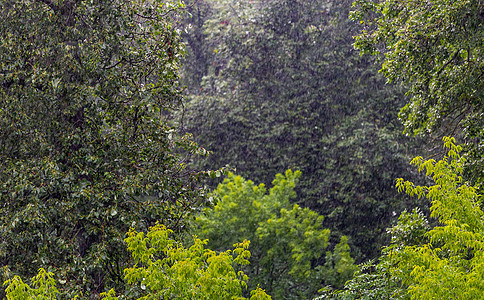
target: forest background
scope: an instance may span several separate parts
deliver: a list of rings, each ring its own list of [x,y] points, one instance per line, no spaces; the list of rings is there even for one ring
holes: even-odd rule
[[[255,298],[270,295],[276,299],[309,299],[320,295],[331,298],[357,299],[367,292],[375,299],[403,298],[430,290],[414,277],[420,252],[399,252],[403,247],[436,246],[431,229],[441,222],[447,226],[454,215],[462,231],[479,236],[483,228],[479,222],[479,193],[483,180],[482,5],[475,1],[465,1],[412,4],[402,1],[315,1],[279,0],[275,1],[201,0],[197,1],[120,3],[55,1],[1,2],[6,21],[2,26],[2,166],[2,219],[0,256],[10,295],[41,294],[42,280],[56,277],[58,287],[52,295],[96,297],[114,287],[105,297],[155,297],[213,299],[237,296],[251,297],[244,284]],[[434,198],[423,202],[423,191],[399,180],[400,189],[420,197],[409,197],[395,189],[396,178],[403,177],[431,189],[433,180],[418,174],[424,168],[435,178],[446,178],[437,185],[457,190],[452,179],[461,176],[471,190],[451,198],[470,207],[475,215],[459,215],[452,204],[448,211],[435,210]],[[454,270],[475,270],[480,277],[479,245],[464,243],[461,249],[447,249],[464,262]],[[441,164],[421,159],[417,171],[408,162],[419,153],[441,160]],[[50,270],[32,282],[34,289],[14,279],[34,277],[40,267]],[[465,278],[462,288],[472,286],[469,298],[483,291]],[[440,146],[445,135],[455,136],[463,148],[446,138],[447,153]],[[422,273],[438,282],[460,282],[455,278],[441,278]],[[191,275],[174,261],[192,263]],[[356,264],[367,262],[352,281]],[[448,177],[443,176],[447,160],[451,160]],[[203,249],[204,243],[220,255]],[[208,242],[189,238],[194,234]],[[444,259],[439,253],[428,256]]]

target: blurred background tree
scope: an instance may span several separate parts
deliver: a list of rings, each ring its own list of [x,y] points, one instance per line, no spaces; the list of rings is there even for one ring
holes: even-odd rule
[[[185,36],[188,54],[182,74],[190,101],[182,118],[182,128],[194,134],[196,140],[213,153],[207,159],[196,161],[200,166],[218,168],[228,164],[236,168],[238,174],[269,185],[275,174],[290,168],[302,170],[303,177],[297,188],[298,196],[295,200],[303,207],[308,207],[324,216],[324,227],[332,230],[336,236],[347,235],[353,252],[359,261],[378,256],[381,246],[389,240],[384,231],[402,210],[415,206],[413,201],[395,192],[394,179],[402,174],[412,176],[407,164],[419,142],[400,135],[404,128],[397,120],[397,112],[407,101],[401,87],[385,84],[385,79],[378,74],[373,58],[360,56],[353,48],[353,36],[359,32],[358,24],[348,19],[351,1],[312,0],[308,1],[286,0],[266,1],[220,0],[188,2],[192,17],[185,20],[189,28]],[[330,240],[333,245],[338,242],[338,238]]]

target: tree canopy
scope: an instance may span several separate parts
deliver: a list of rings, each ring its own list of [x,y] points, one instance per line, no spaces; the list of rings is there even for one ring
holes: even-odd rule
[[[353,3],[356,9],[351,13],[352,18],[361,22],[364,28],[356,38],[355,47],[365,53],[381,54],[382,66],[381,71],[389,80],[403,83],[408,89],[410,100],[401,110],[400,117],[404,124],[406,132],[412,134],[429,134],[435,132],[465,138],[470,158],[468,175],[476,182],[482,181],[482,170],[484,166],[482,147],[484,131],[484,63],[481,59],[484,55],[484,8],[480,1],[470,0],[407,1],[397,0],[374,1],[370,0],[358,0]]]
[[[484,293],[483,277],[484,273],[484,261],[482,235],[484,231],[482,204],[482,195],[477,193],[477,187],[464,180],[462,175],[465,160],[460,154],[462,147],[455,144],[455,138],[445,138],[444,146],[449,153],[439,161],[417,157],[412,162],[418,169],[433,179],[433,185],[419,185],[400,179],[396,182],[399,191],[421,198],[426,198],[430,203],[430,217],[436,219],[437,224],[430,227],[426,216],[416,209],[411,213],[403,213],[399,219],[399,223],[389,230],[392,235],[392,243],[383,249],[380,261],[374,270],[365,269],[352,280],[346,283],[345,289],[329,297],[339,299],[398,299],[480,299]]]
[[[412,205],[394,189],[394,178],[409,173],[407,161],[411,159],[415,143],[402,136],[403,127],[397,121],[398,108],[405,104],[405,97],[400,87],[385,84],[385,77],[378,75],[372,56],[361,57],[353,47],[353,36],[359,32],[358,24],[348,19],[351,1],[314,0],[253,1],[220,0],[216,1],[195,1],[190,8],[193,18],[185,20],[191,27],[184,36],[189,54],[183,73],[189,100],[183,120],[183,129],[193,133],[196,140],[212,153],[205,160],[197,160],[201,166],[218,168],[227,165],[235,167],[239,175],[269,185],[276,174],[288,169],[299,169],[305,176],[297,186],[299,204],[325,216],[324,225],[335,233],[349,236],[349,242],[359,259],[377,256],[381,245],[387,241],[384,231],[395,214]]]
[[[295,186],[302,172],[287,170],[284,175],[278,173],[273,182],[273,187],[267,190],[264,184],[256,185],[251,181],[230,173],[211,195],[215,207],[205,209],[203,214],[197,217],[194,228],[196,234],[203,238],[209,239],[208,245],[215,250],[224,251],[236,241],[245,239],[251,241],[251,253],[250,264],[243,267],[250,279],[248,287],[255,288],[258,284],[276,299],[308,299],[316,295],[317,290],[323,285],[342,287],[345,281],[352,277],[356,267],[350,253],[347,237],[342,237],[331,253],[329,249],[330,230],[323,228],[323,217],[308,208],[302,208],[296,204],[291,204],[289,200],[296,197]]]
[[[176,231],[183,230],[186,215],[196,208],[204,196],[197,186],[196,174],[186,169],[181,151],[197,152],[200,148],[186,137],[179,136],[166,120],[166,116],[180,105],[182,97],[178,77],[179,59],[184,50],[176,23],[183,3],[179,1],[59,1],[39,0],[17,1],[5,0],[0,2],[2,21],[0,25],[0,199],[0,265],[6,269],[5,276],[18,274],[30,279],[41,266],[63,278],[59,290],[67,296],[80,293],[88,298],[103,292],[106,285],[122,286],[124,264],[128,262],[128,254],[123,244],[123,236],[130,226],[143,230],[159,221]]]
[[[164,226],[157,224],[149,229],[148,233],[137,232],[131,228],[125,240],[135,263],[133,267],[128,267],[124,271],[127,284],[131,286],[127,293],[120,295],[121,299],[138,299],[142,300],[155,299],[192,299],[221,300],[230,299],[245,300],[242,296],[242,290],[247,287],[247,277],[243,271],[235,271],[237,266],[246,265],[250,256],[248,249],[250,241],[233,244],[234,249],[219,253],[205,248],[206,241],[194,238],[192,247],[186,248],[179,242],[172,238],[173,231],[169,230]],[[5,282],[8,300],[56,299],[58,292],[53,273],[41,268],[36,276],[32,280],[32,286],[25,284],[18,275]],[[263,290],[257,288],[251,292],[250,300],[268,300],[272,299]],[[119,300],[113,288],[109,292],[101,293],[101,299],[110,300]]]
[[[482,194],[484,187],[484,109],[483,92],[484,6],[478,0],[267,0],[263,1],[241,0],[0,0],[0,266],[1,298],[14,299],[254,299],[306,299],[321,294],[320,299],[479,299],[484,293],[484,262]],[[414,158],[415,171],[406,164],[419,151],[431,156]],[[443,151],[434,143],[445,135],[445,139]],[[240,176],[231,173],[220,183],[230,165]],[[357,263],[370,258],[353,277]]]

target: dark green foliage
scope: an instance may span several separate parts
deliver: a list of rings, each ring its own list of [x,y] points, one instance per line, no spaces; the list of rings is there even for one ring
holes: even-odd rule
[[[198,150],[197,146],[187,138],[181,137],[167,125],[165,116],[180,104],[181,98],[177,73],[179,57],[183,50],[175,25],[180,4],[158,1],[148,3],[135,1],[18,1],[2,0],[0,4],[2,19],[0,29],[0,264],[14,273],[30,279],[41,266],[54,271],[61,281],[60,290],[70,295],[82,292],[85,297],[98,295],[107,285],[118,286],[122,285],[124,264],[128,262],[128,255],[122,240],[130,225],[145,230],[157,220],[178,231],[183,230],[185,217],[201,200],[194,175],[185,168],[181,157],[175,153],[175,149]]]
[[[181,75],[182,83],[187,87],[187,94],[197,95],[201,93],[201,83],[203,78],[207,73],[211,63],[211,53],[209,53],[206,45],[207,41],[207,35],[204,31],[205,22],[212,16],[212,1],[186,0],[186,14],[184,14],[183,23],[185,25],[185,29],[182,34],[186,47],[186,53],[182,61]]]
[[[410,299],[405,289],[401,287],[400,283],[392,277],[388,269],[388,262],[382,262],[375,264],[368,262],[360,266],[361,269],[355,273],[354,278],[346,282],[343,290],[336,291],[326,290],[322,290],[322,295],[313,300],[328,300],[332,299],[345,300],[355,300],[359,299],[364,300],[385,300]]]
[[[207,13],[203,16],[193,14],[192,26],[204,20],[203,33],[198,26],[187,38],[189,44],[206,54],[200,62],[190,62],[190,71],[197,65],[205,71],[203,80],[189,88],[191,100],[184,115],[183,124],[187,131],[194,133],[197,140],[213,153],[200,165],[218,168],[228,164],[236,168],[238,173],[257,181],[269,184],[275,174],[289,168],[302,170],[304,177],[297,189],[299,193],[298,202],[326,216],[324,225],[340,234],[348,235],[354,251],[360,251],[358,257],[376,257],[385,240],[384,229],[389,226],[393,213],[398,213],[409,204],[394,189],[394,178],[406,173],[408,157],[414,147],[399,135],[403,129],[396,120],[398,109],[406,103],[400,88],[384,85],[384,79],[378,75],[371,58],[361,57],[353,48],[353,37],[358,31],[358,26],[347,18],[351,1],[295,0],[273,1],[249,1],[221,0],[210,2],[211,9],[200,0],[198,11]]]
[[[357,115],[345,118],[329,137],[322,139],[326,154],[323,165],[320,170],[314,170],[316,177],[321,179],[313,184],[313,190],[308,190],[308,194],[314,197],[318,197],[321,204],[320,210],[325,213],[333,226],[343,233],[352,237],[354,243],[359,246],[367,257],[377,257],[380,249],[369,246],[384,245],[388,240],[385,230],[391,223],[392,219],[408,206],[414,206],[416,202],[395,194],[394,183],[395,178],[400,173],[409,173],[404,166],[405,154],[408,150],[398,132],[388,127],[379,128],[377,120],[371,120],[371,113],[361,112]]]
[[[383,64],[381,70],[389,80],[405,84],[411,97],[400,113],[400,118],[404,122],[406,132],[410,134],[432,134],[457,136],[465,141],[466,152],[469,158],[465,173],[472,181],[482,184],[483,156],[484,114],[484,63],[482,59],[484,55],[484,7],[480,1],[470,0],[450,1],[446,0],[430,1],[414,1],[388,0],[384,1],[356,0],[352,18],[364,24],[364,28],[356,38],[355,47],[365,53],[379,54]]]
[[[352,300],[360,299],[363,300],[369,300],[378,299],[382,300],[391,299],[411,299],[407,293],[406,286],[402,284],[399,273],[391,273],[392,262],[389,253],[389,249],[402,249],[409,246],[415,246],[420,245],[427,241],[425,234],[430,228],[427,218],[423,214],[417,207],[410,213],[406,211],[402,212],[398,219],[398,223],[387,230],[391,237],[391,247],[385,247],[377,263],[372,260],[360,265],[360,269],[355,273],[353,278],[348,281],[344,284],[344,289],[334,291],[326,289],[317,300],[329,299]]]

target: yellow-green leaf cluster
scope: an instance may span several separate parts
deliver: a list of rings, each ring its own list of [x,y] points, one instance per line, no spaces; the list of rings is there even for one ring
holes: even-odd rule
[[[390,246],[388,252],[390,259],[394,264],[392,271],[400,276],[403,281],[408,287],[408,291],[413,299],[480,299],[484,294],[484,214],[480,206],[482,197],[476,192],[476,188],[462,179],[462,165],[466,162],[460,155],[461,148],[456,146],[454,138],[444,138],[444,145],[448,150],[448,155],[439,161],[416,158],[412,163],[432,178],[435,184],[431,186],[417,186],[410,182],[398,180],[397,187],[410,195],[416,195],[427,198],[431,203],[431,217],[439,219],[439,225],[430,230],[425,234],[427,241],[421,244],[407,246],[403,248]]]
[[[127,235],[126,241],[135,263],[133,267],[124,269],[126,283],[135,287],[142,292],[139,300],[171,299],[238,300],[248,299],[242,296],[242,290],[247,288],[247,275],[242,271],[236,271],[235,267],[249,264],[250,253],[248,249],[250,242],[246,241],[234,244],[234,249],[219,253],[205,248],[207,242],[194,237],[194,244],[187,249],[180,243],[171,238],[172,231],[161,225],[157,224],[146,234],[131,229]],[[40,269],[39,274],[32,279],[33,288],[23,282],[21,278],[17,276],[5,282],[7,296],[7,300],[40,300],[55,299],[58,292],[52,273]],[[250,292],[250,300],[268,300],[272,299],[261,288],[257,288]],[[102,299],[109,300],[117,300],[115,289],[100,294]]]
[[[145,235],[132,230],[128,234],[126,241],[136,264],[131,268],[125,269],[125,278],[129,284],[140,285],[141,289],[146,291],[146,295],[139,299],[242,299],[242,289],[246,287],[247,276],[241,271],[236,272],[234,265],[246,265],[250,256],[248,240],[234,244],[234,249],[219,253],[205,248],[207,240],[203,241],[195,237],[192,246],[185,249],[182,244],[170,238],[171,231],[160,225],[156,225]]]

